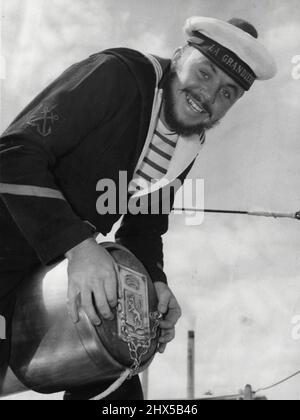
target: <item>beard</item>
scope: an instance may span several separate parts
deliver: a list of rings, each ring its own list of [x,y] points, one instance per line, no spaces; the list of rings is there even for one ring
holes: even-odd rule
[[[209,130],[216,126],[220,123],[220,120],[214,121],[210,121],[206,123],[200,123],[192,125],[188,125],[179,119],[176,112],[176,98],[173,89],[174,82],[177,76],[176,71],[171,69],[165,81],[163,92],[163,109],[165,121],[170,129],[177,134],[183,136],[188,137],[196,135],[201,135],[204,130]],[[210,106],[206,104],[203,104],[209,111]]]

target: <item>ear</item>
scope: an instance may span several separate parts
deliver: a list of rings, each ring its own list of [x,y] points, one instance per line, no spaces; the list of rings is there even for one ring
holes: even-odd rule
[[[172,60],[172,66],[175,67],[176,67],[177,64],[179,60],[182,56],[184,49],[184,47],[181,47],[177,48],[173,55]]]

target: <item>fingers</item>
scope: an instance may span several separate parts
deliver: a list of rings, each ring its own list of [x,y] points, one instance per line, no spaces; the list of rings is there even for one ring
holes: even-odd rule
[[[168,330],[163,330],[161,331],[161,335],[159,339],[158,352],[162,354],[165,352],[167,345],[170,342],[175,338],[175,328]]]
[[[168,344],[159,344],[158,351],[161,355],[162,354],[165,352],[167,345]]]
[[[102,323],[99,317],[96,312],[93,301],[92,294],[90,291],[84,290],[81,294],[81,305],[90,320],[92,324],[98,326]]]
[[[162,293],[160,297],[160,301],[159,308],[160,312],[164,314],[165,318],[160,321],[161,335],[159,341],[158,352],[162,354],[165,352],[168,343],[175,339],[175,326],[182,314],[180,307],[178,303],[173,294],[169,292],[170,293]]]
[[[175,328],[168,330],[162,330],[161,335],[159,339],[159,343],[164,344],[166,344],[172,341],[175,337]]]
[[[174,296],[171,296],[171,298],[169,302],[169,306],[166,317],[160,321],[160,327],[163,329],[173,329],[182,315],[182,312],[180,307]]]
[[[160,321],[160,327],[163,329],[170,329],[174,328],[181,316],[181,311],[179,308],[175,310],[170,309],[168,313],[165,318]]]
[[[96,306],[99,312],[103,318],[109,320],[113,320],[114,316],[110,308],[115,308],[117,305],[117,295],[116,276],[114,270],[112,273],[108,272],[104,279],[102,283],[98,282],[95,286],[93,292]]]
[[[113,320],[114,316],[109,305],[106,294],[104,288],[99,285],[93,290],[93,300],[96,308],[99,314],[106,320]]]
[[[107,278],[109,279],[104,281],[104,289],[107,300],[108,303],[111,308],[115,308],[117,305],[117,288],[116,275],[114,274]]]
[[[75,293],[69,290],[68,293],[67,307],[68,309],[69,314],[73,323],[75,324],[79,322],[78,305],[77,306],[78,302],[77,303],[79,293]]]
[[[109,320],[113,320],[114,316],[110,308],[105,295],[103,289],[99,287],[94,292],[87,290],[81,291],[81,305],[90,320],[92,324],[98,326],[102,323],[98,313],[105,319]],[[78,300],[79,292],[77,293],[69,292],[68,304],[68,311],[72,320],[72,322],[76,323],[79,321],[78,306]]]
[[[169,291],[167,289],[166,291],[162,293],[159,297],[158,311],[162,314],[164,315],[168,312],[169,304],[171,297],[171,295]]]
[[[170,290],[167,285],[163,284],[155,283],[156,290],[159,298],[158,311],[165,317],[160,321],[161,335],[159,339],[158,352],[162,354],[166,349],[167,343],[171,342],[175,337],[175,326],[182,314],[181,309],[176,299],[173,294]]]

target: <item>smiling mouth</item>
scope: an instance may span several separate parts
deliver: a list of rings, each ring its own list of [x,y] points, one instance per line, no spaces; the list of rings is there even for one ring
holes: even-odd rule
[[[187,102],[192,110],[196,113],[199,114],[207,114],[207,112],[204,108],[199,102],[195,102],[195,101],[187,92],[186,94],[186,98]]]

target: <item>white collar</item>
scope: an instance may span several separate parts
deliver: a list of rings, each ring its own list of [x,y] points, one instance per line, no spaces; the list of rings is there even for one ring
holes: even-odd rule
[[[149,188],[136,192],[133,196],[133,198],[138,198],[153,192],[173,182],[192,162],[197,156],[203,146],[198,135],[187,138],[180,136],[178,140],[176,148],[170,164],[169,169],[165,177],[157,182],[152,184]],[[139,168],[147,152],[153,137],[155,129],[156,128],[162,103],[162,89],[157,88],[162,75],[162,70],[158,61],[153,56],[149,55],[147,56],[153,65],[156,75],[156,87],[155,91],[151,117],[149,128],[145,144],[134,172]]]

